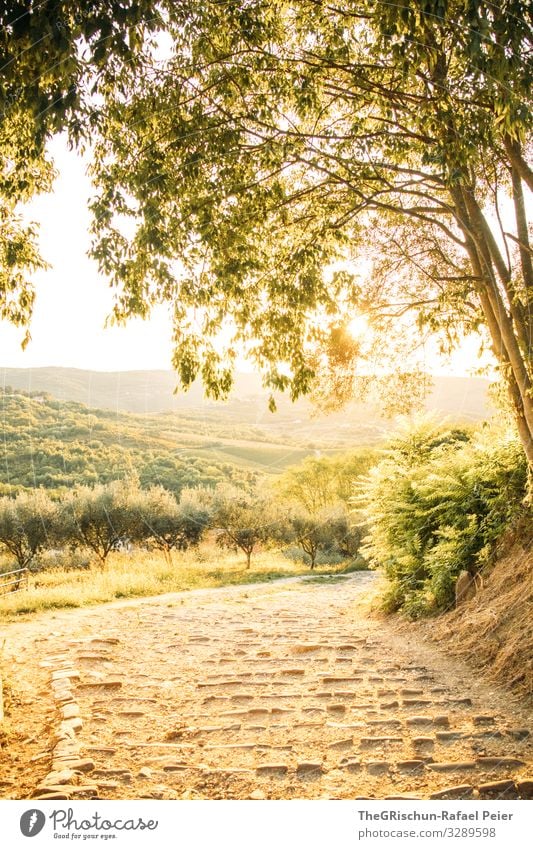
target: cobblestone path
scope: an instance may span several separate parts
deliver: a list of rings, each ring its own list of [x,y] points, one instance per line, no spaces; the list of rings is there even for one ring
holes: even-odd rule
[[[533,794],[532,739],[524,705],[434,647],[422,642],[416,627],[408,638],[386,621],[366,616],[363,600],[375,576],[361,572],[342,582],[320,583],[302,581],[201,591],[47,615],[3,628],[6,657],[16,658],[13,675],[17,698],[11,718],[25,736],[18,747],[3,750],[0,772],[0,794],[5,798],[177,799],[182,798],[531,798]]]

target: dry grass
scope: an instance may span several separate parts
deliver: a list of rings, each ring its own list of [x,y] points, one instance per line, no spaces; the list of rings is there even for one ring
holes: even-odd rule
[[[174,554],[172,566],[168,564],[162,554],[155,552],[137,551],[130,554],[116,553],[111,555],[105,568],[65,568],[63,564],[30,576],[28,590],[0,599],[0,616],[11,618],[18,615],[57,608],[74,608],[137,597],[146,597],[184,590],[263,582],[279,578],[320,573],[334,574],[342,571],[343,566],[320,567],[310,574],[308,567],[285,558],[282,554],[265,551],[254,555],[250,571],[246,569],[242,555],[223,553],[209,546],[198,551]]]
[[[473,598],[431,625],[432,637],[440,642],[445,641],[452,653],[462,656],[478,669],[482,669],[498,680],[529,697],[533,697],[533,552],[531,542],[533,530],[529,521],[520,528],[519,532],[503,541],[502,554],[491,569],[484,574],[483,585]]]

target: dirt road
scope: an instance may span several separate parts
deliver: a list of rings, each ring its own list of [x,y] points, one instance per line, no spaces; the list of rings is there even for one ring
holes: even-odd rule
[[[2,627],[5,665],[11,664],[15,697],[9,721],[17,739],[1,749],[0,794],[5,798],[179,799],[184,798],[531,798],[533,794],[532,740],[526,708],[514,697],[477,677],[474,671],[422,641],[416,627],[408,637],[388,622],[367,615],[367,599],[374,575],[360,572],[341,582],[291,582],[191,592],[79,610],[50,613]]]

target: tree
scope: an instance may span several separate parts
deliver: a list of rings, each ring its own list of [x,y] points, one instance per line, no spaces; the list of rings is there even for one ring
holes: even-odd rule
[[[92,124],[97,119],[91,102],[111,87],[119,88],[123,77],[130,74],[140,59],[141,49],[149,51],[156,31],[160,29],[162,21],[158,4],[152,0],[83,0],[74,4],[65,0],[48,0],[38,3],[6,2],[0,7],[0,52],[2,71],[0,84],[0,316],[19,326],[27,326],[32,312],[34,293],[31,276],[34,271],[48,265],[39,254],[36,225],[24,223],[19,207],[37,194],[51,190],[54,174],[53,164],[46,150],[46,142],[52,135],[66,130],[74,144],[90,137]]]
[[[311,570],[315,569],[317,554],[335,551],[346,556],[354,556],[359,548],[360,536],[350,525],[346,505],[337,503],[336,505],[323,508],[315,512],[306,509],[300,505],[290,505],[287,513],[285,542],[296,542],[309,557]]]
[[[39,553],[48,546],[55,537],[56,531],[57,506],[44,491],[38,489],[31,493],[22,492],[14,498],[6,497],[0,498],[0,543],[16,560],[20,568],[30,567]]]
[[[283,499],[299,503],[310,513],[314,513],[341,500],[347,503],[353,497],[355,481],[359,476],[366,473],[378,455],[371,449],[360,449],[356,452],[349,452],[329,457],[308,457],[300,464],[287,468],[276,483],[276,488]]]
[[[278,524],[278,517],[272,507],[271,501],[265,497],[228,486],[220,485],[215,491],[213,503],[213,523],[217,531],[217,542],[221,547],[230,549],[234,551],[241,550],[246,556],[246,567],[250,568],[252,554],[260,544],[265,544],[276,537]]]
[[[141,497],[139,505],[140,512],[139,516],[138,537],[140,541],[149,540],[151,546],[164,552],[167,561],[171,564],[173,550],[184,551],[189,547],[198,545],[209,523],[210,513],[207,504],[203,503],[193,490],[184,492],[178,502],[172,494],[161,487],[153,487]]]
[[[523,190],[533,182],[526,158],[531,121],[529,84],[531,69],[527,51],[531,36],[525,2],[497,4],[472,0],[431,0],[424,4],[339,3],[327,6],[310,1],[301,3],[230,3],[221,20],[218,2],[207,2],[189,12],[182,26],[172,29],[175,55],[127,100],[117,98],[103,109],[93,172],[100,196],[95,203],[95,255],[102,270],[121,289],[115,315],[143,314],[151,303],[171,299],[175,305],[175,365],[185,386],[200,373],[214,396],[226,392],[238,342],[244,343],[265,372],[267,386],[291,389],[293,396],[309,390],[316,367],[307,355],[318,338],[325,350],[327,338],[343,327],[349,307],[365,313],[388,342],[405,335],[404,318],[411,313],[422,328],[441,332],[444,345],[453,345],[462,331],[484,327],[508,384],[524,449],[533,464],[532,327],[533,277]],[[335,261],[365,258],[373,263],[371,276],[363,282]],[[210,338],[223,327],[234,331],[224,356],[214,349]],[[515,226],[501,219],[503,195],[510,194],[514,205]],[[357,344],[345,363],[350,374],[359,354]],[[117,212],[127,218],[130,236],[117,224]]]
[[[338,2],[330,6],[310,0],[227,2],[222,16],[217,0],[197,4],[159,4],[174,52],[160,61],[149,47],[98,91],[101,100],[86,108],[74,132],[94,138],[94,258],[117,289],[116,320],[147,313],[155,302],[172,302],[175,319],[175,366],[185,387],[200,374],[211,395],[222,396],[230,389],[232,368],[242,344],[263,371],[266,385],[297,395],[309,391],[317,372],[340,369],[350,381],[363,346],[336,346],[352,310],[365,313],[386,342],[406,336],[407,315],[452,346],[462,331],[484,328],[506,380],[528,464],[533,468],[532,329],[533,270],[524,192],[533,187],[533,173],[527,160],[531,126],[531,32],[525,0],[495,4],[479,0],[428,0],[423,3]],[[363,258],[372,263],[371,275],[362,281],[348,262]],[[506,194],[512,199],[514,224],[507,223],[500,211]],[[212,340],[223,329],[231,338],[222,354]],[[80,19],[87,18],[87,5],[81,4]]]
[[[139,505],[140,492],[133,481],[115,481],[104,485],[100,484],[94,487],[80,487],[70,493],[61,503],[61,529],[63,540],[68,544],[81,545],[90,549],[97,557],[101,567],[105,566],[109,553],[125,538],[137,538],[141,512]]]

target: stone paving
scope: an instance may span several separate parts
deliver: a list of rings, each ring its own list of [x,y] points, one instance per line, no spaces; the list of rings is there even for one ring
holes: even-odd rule
[[[46,745],[23,769],[32,770],[33,798],[171,799],[366,798],[533,798],[532,737],[524,708],[505,693],[477,679],[473,671],[419,641],[418,631],[408,640],[385,621],[362,615],[360,604],[374,576],[360,573],[341,583],[281,582],[275,585],[200,591],[55,615],[53,635],[43,632],[27,650],[47,677],[54,707]],[[3,795],[18,798],[8,784]]]

